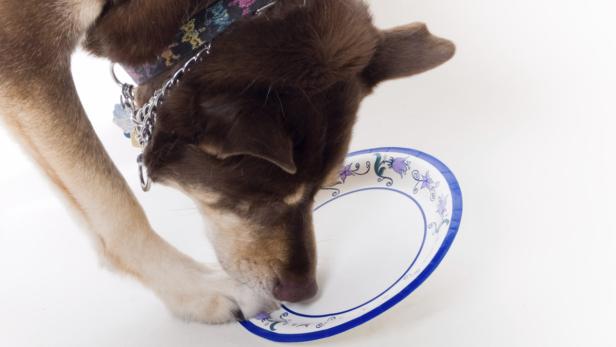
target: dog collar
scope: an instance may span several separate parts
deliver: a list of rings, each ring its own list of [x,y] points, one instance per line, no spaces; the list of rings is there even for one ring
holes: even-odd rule
[[[257,15],[277,2],[274,0],[220,0],[188,19],[180,29],[172,43],[151,62],[138,66],[132,66],[122,65],[132,79],[139,85],[143,84],[160,75],[180,63],[188,60],[233,24],[244,17]]]
[[[183,26],[175,41],[152,63],[137,67],[124,67],[137,84],[142,84],[161,74],[177,64],[182,63],[169,79],[164,82],[161,88],[157,89],[146,103],[138,107],[135,100],[135,86],[120,82],[117,78],[112,67],[112,75],[114,79],[122,88],[120,103],[114,111],[114,122],[123,128],[125,135],[133,140],[133,144],[141,148],[141,153],[137,159],[142,190],[148,192],[152,183],[144,159],[144,152],[152,137],[157,120],[157,112],[170,90],[180,83],[185,73],[189,71],[193,65],[202,61],[206,56],[210,54],[213,40],[235,22],[244,17],[251,15],[259,15],[265,10],[275,4],[277,0],[220,0],[211,6],[195,15]]]

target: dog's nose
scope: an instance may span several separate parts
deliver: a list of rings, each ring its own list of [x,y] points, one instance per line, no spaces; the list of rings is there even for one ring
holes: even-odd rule
[[[274,297],[278,300],[288,302],[300,302],[314,297],[318,291],[318,286],[315,279],[309,279],[294,277],[287,277],[285,278],[281,278],[274,287],[273,292]]]

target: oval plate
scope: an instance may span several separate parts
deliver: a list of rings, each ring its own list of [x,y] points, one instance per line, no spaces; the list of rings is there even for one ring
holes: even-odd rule
[[[452,172],[440,161],[429,155],[412,149],[400,148],[378,148],[351,153],[340,173],[338,183],[321,191],[316,198],[314,218],[319,259],[318,275],[321,288],[318,297],[308,303],[283,305],[279,311],[240,323],[249,331],[261,337],[278,342],[302,342],[326,338],[354,328],[381,314],[405,298],[427,279],[440,263],[454,240],[461,220],[462,210],[462,197],[459,185]]]

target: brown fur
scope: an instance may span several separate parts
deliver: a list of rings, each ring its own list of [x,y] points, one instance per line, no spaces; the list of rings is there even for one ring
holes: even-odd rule
[[[316,260],[311,212],[314,195],[335,174],[347,151],[360,102],[380,81],[408,76],[428,70],[450,59],[455,49],[450,42],[431,35],[421,23],[384,31],[374,28],[366,5],[356,0],[307,0],[280,1],[262,16],[237,22],[214,42],[213,53],[191,71],[168,97],[160,110],[153,140],[145,152],[146,164],[155,181],[178,187],[193,197],[218,225],[212,236],[221,264],[238,281],[258,283],[258,290],[293,300],[313,295]],[[125,197],[120,203],[127,216],[117,216],[116,226],[95,232],[107,258],[159,292],[166,284],[150,274],[155,264],[145,263],[150,250],[160,249],[177,263],[192,269],[199,268],[167,245],[150,231],[142,212],[97,141],[83,114],[68,74],[69,57],[80,36],[88,29],[85,45],[93,52],[121,63],[136,64],[148,61],[168,45],[177,29],[194,12],[213,1],[116,0],[107,2],[95,24],[84,28],[41,16],[39,4],[58,18],[66,18],[57,3],[79,0],[52,0],[56,6],[31,0],[21,1],[0,0],[0,13],[20,14],[13,16],[0,15],[0,41],[6,52],[0,51],[0,77],[18,84],[0,88],[4,100],[31,102],[36,94],[44,101],[38,109],[51,111],[28,122],[9,115],[9,119],[27,130],[42,122],[48,131],[43,142],[30,145],[48,164],[40,163],[80,208],[91,229],[100,229],[105,213],[91,211],[90,206],[117,200],[110,191]],[[97,195],[85,193],[81,187],[89,173],[66,168],[74,161],[92,171]],[[169,74],[138,88],[139,101],[144,102]],[[131,246],[142,247],[146,245],[142,261],[128,260],[125,250]],[[177,298],[188,294],[180,292],[170,296],[159,293],[175,312]],[[129,235],[118,230],[134,223],[138,225],[136,235]],[[27,15],[45,26],[25,27]],[[41,134],[18,133],[28,143]],[[119,245],[125,239],[137,242]]]

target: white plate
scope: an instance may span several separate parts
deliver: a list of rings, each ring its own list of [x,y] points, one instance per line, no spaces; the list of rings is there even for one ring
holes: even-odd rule
[[[319,255],[318,280],[321,288],[318,297],[309,303],[284,305],[279,311],[240,323],[247,329],[260,337],[279,342],[300,342],[326,338],[354,328],[379,315],[405,298],[427,279],[443,259],[455,237],[462,216],[462,198],[459,185],[451,171],[442,163],[431,156],[412,149],[398,148],[378,148],[353,153],[349,155],[338,184],[319,193],[316,200],[314,218]]]

